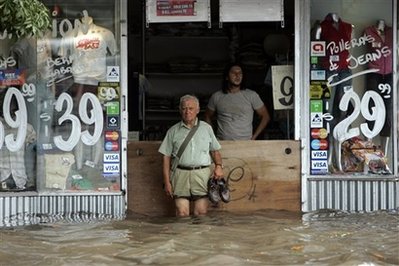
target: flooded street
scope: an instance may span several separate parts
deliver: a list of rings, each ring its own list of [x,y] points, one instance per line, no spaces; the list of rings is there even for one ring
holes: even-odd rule
[[[245,214],[237,214],[222,212],[211,212],[207,217],[179,219],[175,218],[154,218],[130,217],[125,220],[104,222],[68,223],[59,222],[21,227],[0,229],[0,265],[191,265],[339,265],[399,265],[399,211],[370,213],[366,214],[350,214],[342,212],[322,211],[303,215],[274,211],[262,211]]]

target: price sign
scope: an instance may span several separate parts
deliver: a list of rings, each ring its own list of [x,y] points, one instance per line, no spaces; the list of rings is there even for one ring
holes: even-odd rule
[[[272,74],[273,96],[274,105],[274,109],[277,110],[293,109],[294,97],[294,88],[293,69],[293,65],[286,65],[282,66],[271,66]]]
[[[383,127],[386,115],[385,105],[381,96],[376,91],[367,91],[361,99],[351,87],[345,90],[345,93],[340,102],[339,107],[340,111],[347,111],[351,101],[354,109],[350,115],[336,125],[333,131],[334,138],[342,142],[353,137],[360,135],[360,131],[367,138],[371,139],[378,135]],[[367,123],[360,124],[360,127],[352,126],[361,114],[365,120],[375,122],[373,128],[370,129]],[[373,107],[369,108],[371,102]]]
[[[85,144],[90,146],[94,145],[100,140],[104,126],[104,120],[102,106],[95,94],[89,93],[83,94],[79,103],[79,117],[72,113],[73,107],[73,99],[68,93],[62,93],[55,103],[54,107],[55,111],[61,113],[61,117],[57,120],[59,127],[65,123],[69,123],[71,127],[68,137],[59,135],[52,137],[56,147],[63,151],[69,151],[73,150],[80,140]],[[28,87],[32,89],[32,93],[27,94],[24,90],[21,91],[14,87],[10,87],[5,95],[3,105],[4,123],[10,128],[17,129],[16,134],[12,133],[5,135],[5,126],[0,120],[0,150],[6,146],[8,150],[15,152],[23,149],[27,133],[27,128],[28,124],[26,103],[24,97],[28,97],[27,102],[35,93],[35,89],[33,83]],[[86,125],[90,125],[94,128],[92,131],[86,130],[82,131],[82,124]],[[15,102],[16,107],[11,113],[13,102]]]

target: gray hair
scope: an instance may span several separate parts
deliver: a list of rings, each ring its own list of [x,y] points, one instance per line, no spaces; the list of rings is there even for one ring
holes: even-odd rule
[[[193,95],[187,94],[183,96],[180,99],[180,103],[179,107],[180,109],[183,103],[184,102],[188,100],[194,100],[198,106],[199,108],[199,101],[197,97]]]

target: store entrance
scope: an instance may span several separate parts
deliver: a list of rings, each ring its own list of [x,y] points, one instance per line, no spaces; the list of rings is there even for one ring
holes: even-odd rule
[[[131,73],[130,77],[129,112],[131,139],[138,140],[162,140],[167,129],[180,119],[178,108],[179,98],[185,94],[194,94],[200,99],[201,111],[199,117],[202,119],[210,97],[215,92],[221,89],[223,78],[222,72],[226,64],[233,61],[239,61],[245,68],[246,78],[246,88],[255,91],[262,99],[271,117],[266,129],[259,135],[258,140],[287,139],[294,139],[293,80],[294,48],[294,1],[284,1],[284,21],[223,23],[219,26],[219,4],[215,1],[211,1],[211,23],[201,22],[167,23],[169,22],[146,24],[146,18],[143,14],[144,1],[131,3],[129,9],[134,15],[130,23],[131,30],[129,56],[130,68]],[[259,121],[255,115],[254,128]]]

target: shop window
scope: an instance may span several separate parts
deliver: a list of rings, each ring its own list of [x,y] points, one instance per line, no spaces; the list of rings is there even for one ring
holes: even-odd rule
[[[393,81],[393,58],[394,54],[393,45],[393,11],[394,1],[388,0],[366,1],[327,1],[313,0],[311,4],[311,23],[310,72],[309,105],[310,111],[310,171],[312,175],[347,174],[386,175],[392,174],[395,150],[394,139],[396,135],[394,125],[394,104],[396,85]]]
[[[73,1],[43,1],[51,13],[52,28],[40,36],[12,36],[0,40],[0,92],[2,109],[0,116],[0,171],[1,191],[20,191],[33,190],[54,192],[65,191],[70,192],[93,191],[120,191],[120,128],[120,60],[119,56],[120,34],[119,1],[98,1],[92,2],[71,0]]]

